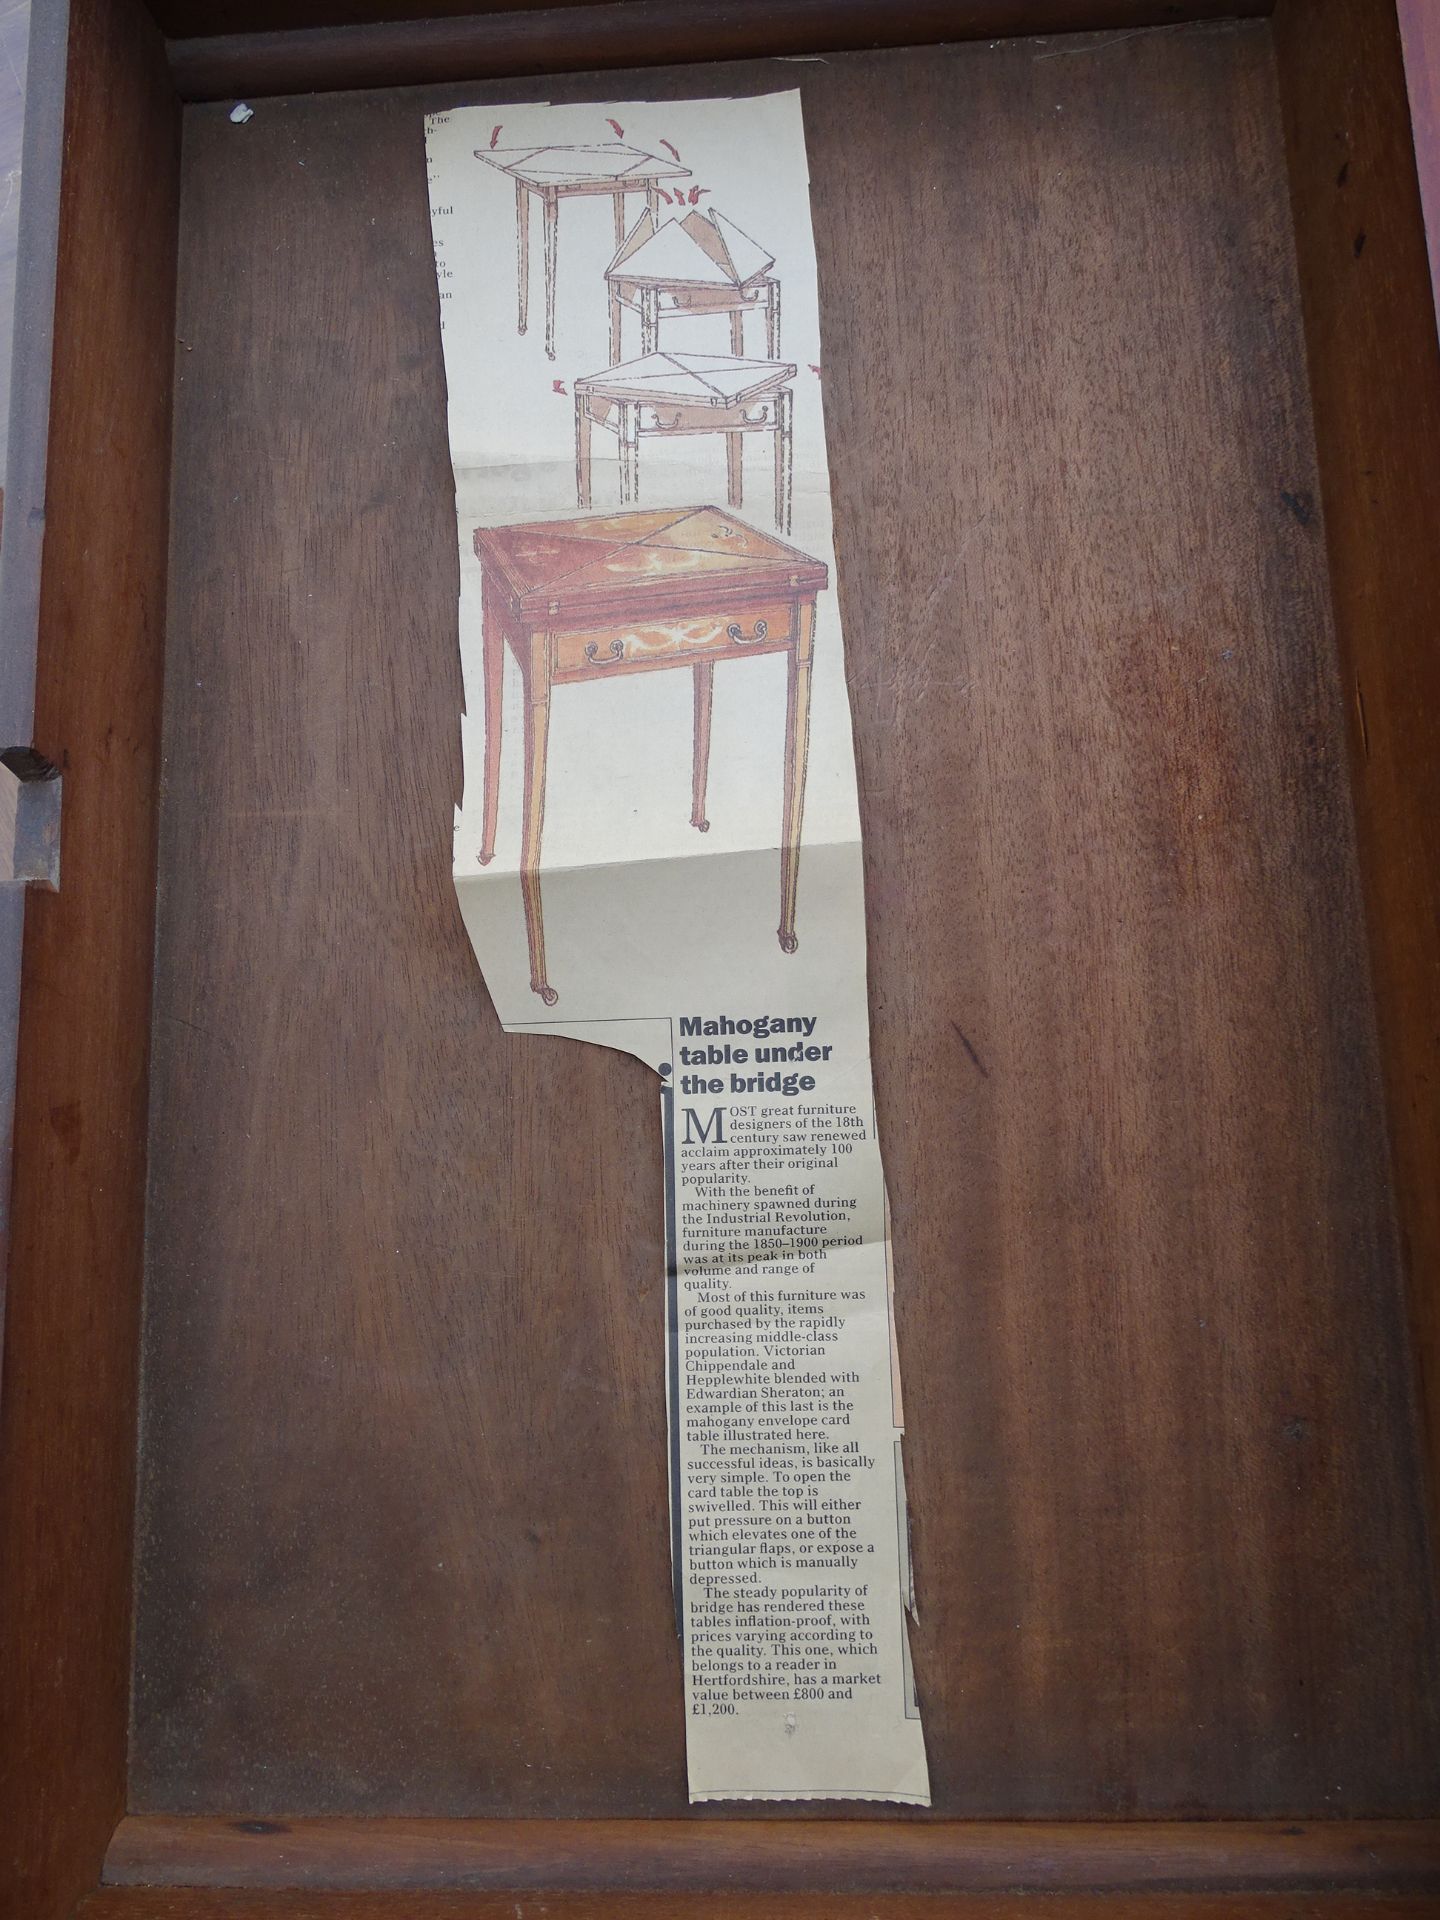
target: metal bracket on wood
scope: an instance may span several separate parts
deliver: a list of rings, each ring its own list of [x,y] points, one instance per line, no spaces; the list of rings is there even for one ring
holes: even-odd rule
[[[59,890],[61,783],[60,768],[32,747],[0,748],[0,849],[0,884],[36,883],[52,890]]]

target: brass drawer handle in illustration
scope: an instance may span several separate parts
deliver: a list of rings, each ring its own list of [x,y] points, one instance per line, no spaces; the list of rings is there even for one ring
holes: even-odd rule
[[[725,629],[727,638],[736,643],[744,645],[760,643],[767,639],[769,632],[768,622],[763,618],[758,618],[755,623],[753,634],[746,636],[738,622],[732,622]]]
[[[602,653],[597,642],[593,641],[586,643],[584,650],[584,658],[588,664],[602,666],[614,663],[624,658],[624,640],[617,637],[611,641],[609,648]]]

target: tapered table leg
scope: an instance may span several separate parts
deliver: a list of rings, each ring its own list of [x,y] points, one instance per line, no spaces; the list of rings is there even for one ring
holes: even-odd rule
[[[612,196],[615,247],[617,251],[625,239],[625,196],[623,190],[618,190]]]
[[[640,290],[642,341],[641,345],[642,355],[658,352],[658,291],[651,286]]]
[[[575,395],[575,452],[577,504],[582,510],[591,507],[591,457],[592,425],[587,396],[578,390]]]
[[[743,503],[743,443],[741,433],[729,431],[726,435],[727,503],[732,509],[739,509]],[[738,309],[733,309],[729,316],[730,349],[733,356],[743,356],[743,313]]]
[[[786,535],[790,534],[792,511],[791,500],[793,468],[793,395],[790,389],[782,388],[776,393],[773,437],[775,505],[774,514],[777,530]]]
[[[638,501],[639,481],[639,402],[621,402],[619,408],[621,505],[633,505]]]
[[[804,796],[808,756],[808,733],[815,604],[812,598],[798,606],[795,646],[787,657],[788,670],[783,812],[780,855],[781,861],[780,916],[778,932],[780,948],[789,955],[797,950],[796,913]]]
[[[555,348],[555,305],[558,196],[552,187],[544,192],[545,345],[547,357],[553,361],[556,357]]]
[[[616,290],[612,286],[609,299],[609,356],[611,367],[620,364],[621,356],[622,326],[622,304]]]
[[[550,693],[547,636],[540,632],[530,638],[525,676],[525,761],[522,842],[520,874],[528,940],[531,988],[549,1006],[556,1004],[559,996],[547,981],[540,868],[544,817]]]
[[[773,360],[780,358],[781,318],[781,289],[779,280],[772,280],[767,287],[766,322],[767,344],[767,356]]]
[[[713,662],[695,663],[693,668],[694,702],[692,801],[691,825],[701,832],[708,832],[710,824],[706,814],[706,798],[713,698]]]
[[[491,604],[498,590],[482,577],[482,641],[485,743],[482,843],[479,858],[480,865],[488,865],[494,856],[498,817],[503,702],[504,632]]]
[[[743,433],[729,430],[726,434],[727,502],[730,507],[737,510],[743,505]]]
[[[521,335],[526,334],[528,323],[529,269],[529,193],[524,184],[516,180],[516,233],[518,318],[517,330]]]

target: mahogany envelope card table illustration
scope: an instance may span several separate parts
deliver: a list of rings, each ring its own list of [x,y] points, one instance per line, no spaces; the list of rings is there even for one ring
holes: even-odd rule
[[[538,199],[542,207],[546,353],[555,359],[555,314],[559,202],[566,197],[606,195],[613,200],[615,239],[618,248],[625,236],[625,194],[643,191],[650,214],[659,209],[656,182],[688,176],[688,169],[617,140],[597,144],[516,149],[498,148],[476,150],[475,158],[509,175],[515,181],[518,332],[526,333],[528,322],[529,280],[529,199]]]
[[[1332,1920],[1426,1920],[1440,1911],[1440,837],[1440,343],[1427,237],[1440,232],[1440,43],[1428,0],[538,0],[33,0],[0,592],[0,1094],[5,1285],[0,1415],[0,1916],[5,1920]],[[781,983],[824,964],[832,765],[819,748],[848,698],[854,737],[851,860],[904,1398],[908,1656],[932,1804],[688,1799],[686,1681],[672,1586],[664,1313],[677,1273],[653,1063],[571,1038],[573,846],[661,847],[699,888],[754,801],[755,912],[741,915],[770,992],[715,1012],[788,1034],[816,1012]],[[483,108],[454,162],[489,212],[476,293],[535,388],[497,405],[473,508],[451,403],[483,395],[433,243],[425,119]],[[500,846],[483,887],[530,1031],[506,1033],[489,999],[453,885],[464,750],[484,743],[470,686],[503,719]],[[711,142],[684,107],[783,94],[803,123],[809,222],[799,249],[764,141]],[[527,206],[542,202],[548,344],[513,333],[511,189],[522,327],[528,314]],[[570,117],[574,145],[522,149],[519,103]],[[755,432],[777,475],[742,505],[740,451]],[[615,953],[648,954],[656,928],[617,911]],[[703,913],[662,933],[701,949]],[[617,433],[621,491],[594,429]]]
[[[733,509],[743,506],[743,445],[746,434],[765,433],[771,435],[774,470],[774,521],[779,532],[789,533],[793,456],[793,364],[725,356],[665,352],[651,354],[574,381],[577,505],[587,509],[591,503],[592,427],[602,425],[615,432],[619,452],[621,505],[638,500],[640,441],[649,435],[667,438],[722,432],[726,439],[727,502]]]
[[[627,308],[640,315],[641,354],[653,354],[658,347],[661,319],[720,314],[728,315],[732,354],[744,353],[744,316],[752,310],[764,315],[767,356],[774,361],[780,353],[781,287],[773,256],[714,208],[690,211],[679,218],[663,218],[648,206],[617,251],[606,273],[610,302],[610,351],[612,363],[621,359],[623,314]]]
[[[547,976],[540,871],[551,691],[558,686],[668,668],[687,668],[695,679],[691,825],[707,833],[706,798],[715,664],[783,651],[787,661],[784,765],[779,846],[779,945],[794,952],[816,594],[828,584],[825,565],[713,508],[690,510],[661,509],[475,530],[474,547],[482,567],[486,743],[482,866],[494,857],[499,808],[504,650],[507,642],[520,666],[524,688],[524,812],[521,869],[532,990],[551,1006],[560,997]]]

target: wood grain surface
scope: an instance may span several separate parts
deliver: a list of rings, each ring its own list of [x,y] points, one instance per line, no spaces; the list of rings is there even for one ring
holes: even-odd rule
[[[173,38],[226,36],[395,23],[418,24],[427,20],[474,16],[490,23],[498,16],[569,12],[576,37],[597,29],[585,22],[580,9],[606,3],[612,12],[655,13],[652,0],[569,0],[560,8],[550,0],[146,0],[162,31]],[[948,0],[948,35],[961,39],[975,33],[1022,33],[1143,24],[1169,24],[1219,12],[1218,0]],[[850,5],[869,4],[878,26],[889,32],[906,24],[913,30],[935,6],[935,0],[895,0],[886,8],[871,0],[849,0]],[[748,16],[776,15],[776,0],[729,0],[721,34],[752,31]],[[704,45],[697,49],[697,58],[714,53],[716,28],[713,19]],[[822,19],[826,6],[811,0],[815,19]],[[1246,11],[1245,1],[1232,2],[1231,13]],[[662,0],[674,16],[676,0]],[[829,0],[828,11],[842,12]]]
[[[1412,121],[1413,153],[1427,237],[1432,287],[1432,307],[1440,298],[1440,14],[1424,0],[1395,0]]]
[[[561,100],[802,87],[820,260],[828,426],[865,824],[878,1099],[894,1221],[920,1615],[914,1646],[938,1815],[1409,1814],[1437,1804],[1436,1672],[1421,1489],[1269,28],[1259,25],[546,82]],[[447,868],[459,769],[456,562],[419,109],[512,92],[512,88],[269,101],[240,129],[217,107],[187,112],[156,996],[131,1806],[234,1814],[683,1814],[681,1683],[668,1601],[660,1335],[661,1199],[653,1081],[618,1055],[500,1033],[463,934]]]
[[[24,462],[27,485],[39,480],[44,542],[5,548],[36,564],[34,744],[62,769],[61,888],[26,897],[0,1443],[0,1726],[0,1910],[21,1920],[58,1920],[97,1879],[105,1845],[124,1806],[146,1107],[166,555],[179,120],[154,26],[131,0],[72,0],[68,89],[62,100],[54,28],[64,29],[65,8],[44,5],[46,57],[31,68],[42,110],[65,115],[46,469]],[[24,627],[6,627],[7,647],[24,648]],[[29,522],[37,495],[10,503]],[[6,611],[31,598],[27,581]]]
[[[499,76],[586,72],[602,68],[787,55],[813,59],[819,51],[989,38],[1007,34],[1064,34],[1079,27],[1128,32],[1144,27],[1268,12],[1273,0],[902,0],[731,0],[718,15],[714,0],[630,0],[608,5],[537,6],[455,19],[453,8],[401,4],[379,7],[326,6],[289,10],[282,30],[236,31],[172,40],[169,51],[174,82],[183,98],[204,100],[334,89],[482,80]],[[343,15],[371,24],[303,26],[301,17]],[[273,14],[264,4],[234,9],[257,24]]]
[[[280,1890],[590,1892],[624,1889],[639,1894],[696,1892],[926,1894],[1137,1895],[1172,1891],[1310,1894],[1341,1888],[1366,1895],[1440,1893],[1440,1825],[1432,1821],[1206,1822],[866,1822],[635,1820],[604,1821],[328,1819],[275,1821],[151,1815],[122,1820],[105,1858],[105,1884]]]
[[[1275,22],[1333,593],[1349,725],[1352,777],[1386,1079],[1390,1136],[1429,1448],[1433,1538],[1440,1539],[1440,942],[1440,563],[1440,470],[1440,351],[1401,41],[1394,10],[1353,0],[1322,0],[1316,5],[1285,4]],[[1417,142],[1434,190],[1440,128],[1418,64],[1410,70]]]
[[[1145,1894],[1055,1895],[889,1895],[879,1907],[872,1895],[712,1894],[646,1896],[628,1893],[523,1895],[463,1892],[256,1892],[225,1890],[121,1888],[101,1890],[81,1902],[74,1920],[942,1920],[1075,1920],[1432,1920],[1434,1894],[1378,1896],[1342,1892],[1270,1895]]]
[[[265,31],[270,32],[322,29],[366,23],[472,15],[483,16],[512,11],[523,12],[545,7],[553,0],[297,0],[295,0],[145,0],[162,31],[170,37],[208,37]],[[614,4],[614,0],[566,0],[571,7],[601,4]]]

